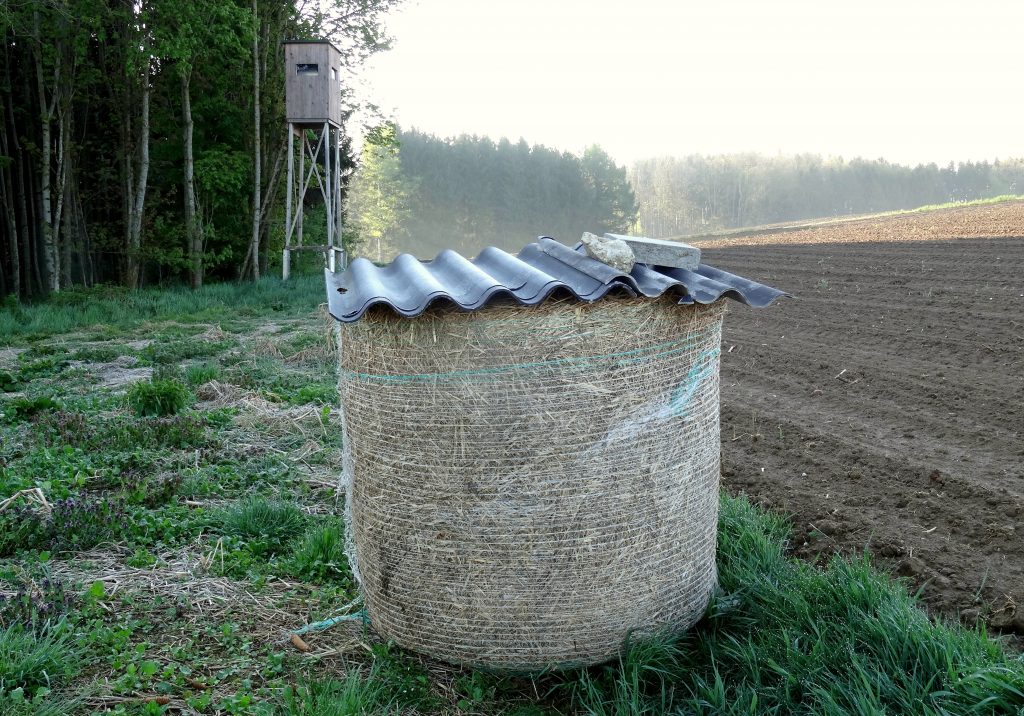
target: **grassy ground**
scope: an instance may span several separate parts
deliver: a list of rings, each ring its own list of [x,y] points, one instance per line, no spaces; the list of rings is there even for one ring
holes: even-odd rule
[[[982,633],[930,622],[900,586],[862,562],[836,561],[823,571],[786,557],[786,523],[737,499],[723,498],[720,537],[721,591],[697,630],[630,644],[617,662],[563,673],[509,676],[463,670],[420,658],[379,640],[357,619],[304,635],[301,650],[289,640],[289,630],[358,608],[357,595],[344,555],[336,485],[340,443],[329,321],[323,311],[320,278],[246,286],[219,285],[198,292],[97,290],[63,295],[48,304],[0,311],[0,714],[124,713],[280,714],[445,713],[487,714],[838,713],[1020,714],[1024,708],[1024,662]]]

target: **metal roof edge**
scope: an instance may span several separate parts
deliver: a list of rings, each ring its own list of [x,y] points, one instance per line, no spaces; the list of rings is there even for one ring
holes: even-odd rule
[[[444,250],[431,260],[421,261],[409,254],[401,254],[388,265],[380,267],[364,258],[356,258],[345,272],[335,273],[324,269],[329,311],[340,322],[355,322],[372,306],[385,305],[403,317],[415,317],[440,300],[464,311],[478,310],[499,296],[506,296],[523,305],[537,305],[548,299],[555,290],[564,289],[581,301],[593,302],[613,291],[622,291],[651,298],[673,293],[681,294],[679,304],[708,304],[726,297],[756,308],[767,306],[788,293],[702,263],[694,270],[636,264],[628,274],[548,237],[539,237],[514,256],[496,247],[488,247],[470,260],[451,250]]]

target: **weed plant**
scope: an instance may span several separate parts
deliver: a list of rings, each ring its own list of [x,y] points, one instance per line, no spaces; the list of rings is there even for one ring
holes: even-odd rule
[[[187,383],[192,386],[198,386],[220,378],[220,369],[217,364],[208,362],[189,366],[185,371],[185,375]]]
[[[155,375],[150,381],[144,381],[133,384],[127,394],[128,406],[139,416],[157,416],[162,417],[176,414],[185,408],[192,399],[192,394],[184,384],[173,378],[159,377]]]
[[[71,630],[67,622],[61,620],[38,625],[34,628],[27,628],[20,624],[12,624],[6,627],[0,627],[0,699],[8,698],[10,693],[18,689],[32,693],[43,687],[49,688],[74,671],[77,653]]]
[[[341,523],[336,520],[330,520],[327,524],[311,527],[296,546],[291,557],[290,564],[292,573],[299,578],[316,583],[321,583],[331,579],[335,583],[349,584],[349,567],[344,550],[344,540]]]
[[[0,556],[9,555],[20,549],[82,550],[91,548],[118,535],[123,526],[126,515],[123,501],[118,498],[106,497],[78,496],[54,501],[49,513],[31,505],[20,505],[0,513]]]
[[[383,684],[378,678],[379,669],[373,667],[365,678],[356,671],[351,672],[344,680],[336,680],[332,679],[308,682],[285,690],[281,712],[283,716],[358,716],[362,714],[377,714],[390,713],[392,709],[392,698]]]
[[[0,594],[0,628],[15,625],[30,629],[37,625],[60,619],[66,614],[72,602],[71,597],[63,581],[44,575],[37,580],[22,580],[13,594]]]
[[[279,554],[285,551],[285,546],[303,532],[306,520],[305,516],[297,506],[291,503],[267,499],[260,496],[253,496],[242,500],[221,514],[222,531],[226,534],[245,539],[252,543],[258,552],[274,553]]]

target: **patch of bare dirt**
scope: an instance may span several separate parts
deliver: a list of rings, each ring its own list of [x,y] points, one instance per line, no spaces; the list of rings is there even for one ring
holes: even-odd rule
[[[704,249],[759,245],[916,241],[937,241],[951,239],[1020,236],[1024,225],[1024,203],[1015,201],[981,206],[953,208],[924,212],[851,220],[838,223],[752,231],[718,239],[697,239],[692,242]]]
[[[880,220],[889,226],[822,228],[816,240],[772,242],[758,236],[755,245],[723,244],[705,252],[709,263],[787,290],[797,296],[765,310],[732,307],[725,321],[722,375],[723,476],[726,488],[793,516],[795,553],[813,559],[865,551],[922,590],[922,600],[933,610],[971,623],[980,620],[1019,639],[1024,633],[1024,271],[1024,203],[946,212],[940,226],[932,215]],[[1010,235],[995,239],[927,240],[927,234],[976,236],[998,232]],[[916,232],[883,243],[863,237],[898,234],[905,222],[917,222]],[[847,233],[849,242],[828,244]]]
[[[92,374],[100,385],[111,388],[124,388],[134,383],[150,379],[153,373],[153,367],[137,367],[138,360],[131,356],[121,356],[114,360],[107,362],[72,362],[72,367],[83,367]]]
[[[10,348],[0,348],[0,369],[9,370],[16,368],[18,363],[18,356],[28,349],[18,348],[8,347]]]

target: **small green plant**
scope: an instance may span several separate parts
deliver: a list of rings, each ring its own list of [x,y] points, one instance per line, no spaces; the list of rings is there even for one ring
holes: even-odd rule
[[[390,643],[381,643],[371,648],[375,660],[373,678],[387,694],[392,695],[394,708],[406,712],[429,712],[435,708],[437,699],[431,691],[430,677],[423,665],[418,659]]]
[[[330,680],[309,682],[295,687],[289,687],[285,689],[282,707],[282,713],[286,716],[362,716],[363,714],[386,713],[390,711],[391,699],[388,692],[377,679],[377,668],[371,668],[370,674],[364,679],[356,672],[350,672],[344,681]]]
[[[214,356],[236,345],[235,340],[204,340],[200,338],[188,338],[186,339],[167,342],[163,341],[149,345],[140,352],[142,359],[157,365],[173,365],[188,359],[209,357]]]
[[[71,356],[71,360],[95,363],[111,362],[116,360],[121,356],[125,354],[125,350],[119,347],[111,346],[93,346],[77,349]]]
[[[296,404],[316,403],[326,405],[333,405],[338,403],[338,395],[337,386],[333,383],[316,383],[299,388],[289,402]]]
[[[128,504],[137,505],[143,505],[150,508],[158,508],[172,501],[176,496],[183,481],[183,476],[179,473],[174,472],[162,473],[154,475],[132,471],[124,471],[116,479],[122,497]]]
[[[35,422],[45,443],[51,446],[72,445],[86,449],[101,450],[105,452],[174,449],[191,449],[205,447],[210,441],[206,428],[208,423],[204,415],[192,413],[171,416],[138,419],[121,416],[102,418],[65,410],[57,410],[37,417]]]
[[[22,422],[30,420],[36,416],[43,413],[60,409],[60,404],[52,398],[47,396],[37,396],[35,397],[20,397],[0,403],[0,413],[8,422]]]
[[[52,539],[51,544],[54,549],[88,549],[114,537],[124,524],[125,511],[123,502],[117,498],[71,497],[64,500],[55,501],[49,520]]]
[[[242,538],[250,542],[255,552],[281,553],[284,547],[302,531],[306,520],[304,515],[297,506],[291,503],[268,500],[258,495],[244,499],[221,514],[222,529],[226,534]]]
[[[28,694],[22,686],[6,692],[0,685],[0,714],[7,716],[67,716],[80,703],[76,700],[70,700],[53,695],[47,687],[36,688],[34,695]]]
[[[49,688],[65,676],[71,674],[77,659],[77,650],[71,638],[71,631],[66,622],[60,620],[38,625],[34,629],[15,624],[0,629],[0,698],[4,698],[17,689],[33,694],[40,688]]]
[[[470,712],[487,703],[494,700],[497,692],[496,677],[483,672],[469,672],[456,679],[453,684],[453,689],[459,697],[457,705],[460,711],[466,711]]]
[[[65,615],[71,603],[70,596],[61,580],[52,578],[48,573],[44,572],[35,579],[20,579],[16,591],[13,595],[0,594],[0,627],[19,625],[27,629],[59,619]]]
[[[21,382],[26,382],[34,379],[52,376],[58,373],[67,365],[68,361],[51,355],[45,355],[37,360],[23,359],[34,354],[31,350],[18,358],[21,363],[19,370],[18,377]],[[52,348],[38,345],[33,348]]]
[[[127,396],[129,407],[140,417],[156,416],[163,417],[176,414],[185,408],[190,402],[192,395],[186,386],[176,379],[153,376],[152,380],[135,383],[129,390]]]
[[[202,363],[194,365],[188,367],[185,372],[186,381],[189,385],[196,386],[218,379],[220,376],[220,370],[219,366],[213,363]]]
[[[294,574],[300,578],[315,582],[321,582],[330,579],[337,580],[341,578],[348,579],[349,569],[344,550],[344,541],[341,524],[333,520],[328,524],[316,526],[307,531],[302,540],[296,547],[291,558],[291,567]]]
[[[18,387],[18,382],[12,374],[0,370],[0,392],[14,392]]]

